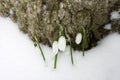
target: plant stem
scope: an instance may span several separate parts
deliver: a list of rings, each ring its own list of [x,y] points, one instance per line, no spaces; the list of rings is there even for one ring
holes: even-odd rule
[[[41,47],[39,43],[38,46],[40,50],[44,61],[45,61],[45,57]]]
[[[58,54],[55,55],[54,65],[54,69],[56,69],[57,64],[57,60]]]
[[[82,53],[84,57],[84,41],[83,39],[82,48]]]
[[[44,61],[46,61],[44,54],[40,45],[37,38],[35,36],[35,39],[39,48],[40,51]]]
[[[73,56],[72,49],[72,45],[70,41],[70,51],[71,59],[71,63],[74,64]]]
[[[82,47],[82,51],[83,57],[85,55],[84,53],[84,49],[85,41],[84,43],[86,34],[85,32],[85,28],[83,27],[82,26],[83,34],[83,38]]]

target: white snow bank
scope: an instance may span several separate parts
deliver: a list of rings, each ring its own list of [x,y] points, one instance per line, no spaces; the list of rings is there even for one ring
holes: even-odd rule
[[[73,53],[75,65],[73,67],[70,60],[70,54],[67,54],[59,53],[58,60],[57,64],[58,62],[57,69],[53,71],[54,54],[52,53],[52,49],[48,47],[43,45],[41,46],[45,54],[45,56],[47,61],[45,64],[38,49],[39,48],[35,48],[33,42],[30,40],[29,40],[28,36],[20,32],[17,25],[12,22],[9,18],[4,18],[0,17],[0,80],[120,80],[120,35],[116,33],[110,35],[101,41],[100,41],[98,46],[90,50],[85,52],[85,56],[83,57],[81,53],[82,52],[74,51]],[[66,53],[70,53],[69,47],[66,48],[68,49],[64,52]]]
[[[106,24],[104,27],[104,29],[109,30],[111,30],[111,26],[113,26],[109,23],[110,24]]]
[[[113,11],[111,14],[111,20],[116,19],[120,19],[120,13],[117,11]]]

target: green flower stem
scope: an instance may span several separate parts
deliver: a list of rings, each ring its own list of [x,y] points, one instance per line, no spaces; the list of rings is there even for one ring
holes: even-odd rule
[[[42,56],[44,61],[46,61],[44,54],[40,45],[37,38],[35,36],[35,40],[38,46]]]
[[[82,53],[84,57],[84,41],[83,39],[82,48]]]
[[[44,61],[45,61],[45,57],[41,47],[39,43],[38,46],[40,50]]]
[[[85,41],[84,43],[86,34],[85,32],[85,28],[83,26],[82,28],[83,32],[83,36],[82,47],[82,51],[83,57],[85,55],[84,52],[85,50],[84,49]]]
[[[56,69],[57,65],[57,60],[58,54],[55,55],[54,65],[54,69]]]
[[[74,62],[72,50],[72,45],[70,41],[70,51],[71,59],[71,63],[74,64]]]

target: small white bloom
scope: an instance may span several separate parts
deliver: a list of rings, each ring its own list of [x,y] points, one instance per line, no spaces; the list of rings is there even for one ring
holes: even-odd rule
[[[79,32],[76,36],[75,42],[77,43],[75,44],[80,44],[82,40],[82,34],[80,33]]]
[[[54,41],[52,47],[53,53],[56,55],[58,52],[58,42],[56,41]]]
[[[58,41],[58,47],[60,51],[65,51],[66,47],[66,40],[64,36],[61,36]]]

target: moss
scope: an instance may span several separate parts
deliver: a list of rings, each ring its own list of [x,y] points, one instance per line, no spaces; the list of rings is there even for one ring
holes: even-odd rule
[[[104,30],[103,27],[106,23],[110,22],[109,15],[110,17],[110,10],[111,12],[113,8],[117,8],[118,11],[119,7],[118,1],[120,0],[95,0],[97,1],[91,0],[33,0],[0,0],[0,15],[5,17],[9,16],[14,22],[18,23],[19,27],[19,29],[25,33],[28,33],[30,38],[34,41],[34,39],[35,35],[38,39],[38,41],[44,44],[51,46],[53,42],[59,35],[60,27],[62,26],[64,30],[66,30],[65,34],[67,34],[70,36],[72,45],[74,49],[82,49],[82,44],[78,45],[75,44],[75,38],[76,34],[82,30],[82,27],[84,27],[86,31],[86,38],[84,39],[85,45],[84,44],[85,49],[89,49],[94,46],[96,45],[97,41],[101,39],[105,35],[109,33],[109,32]],[[13,14],[10,14],[10,11],[12,8]]]

